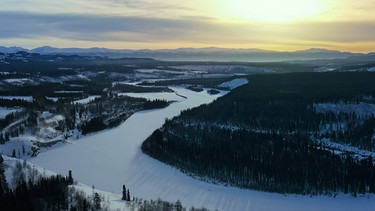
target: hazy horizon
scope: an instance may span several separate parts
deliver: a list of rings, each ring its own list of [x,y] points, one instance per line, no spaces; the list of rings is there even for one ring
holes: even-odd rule
[[[94,49],[102,49],[118,51],[127,50],[134,51],[151,50],[149,51],[178,50],[198,50],[202,49],[211,50],[226,50],[241,51],[268,52],[273,53],[271,52],[278,53],[290,53],[310,51],[336,51],[342,53],[350,53],[357,54],[355,53],[361,54],[374,53],[375,51],[375,50],[370,52],[361,52],[341,51],[336,49],[318,48],[313,48],[315,47],[301,49],[291,50],[274,50],[270,49],[252,48],[241,48],[219,47],[214,46],[198,47],[192,47],[186,46],[188,47],[165,48],[154,48],[156,49],[148,48],[110,48],[101,46],[83,47],[74,47],[70,46],[60,47],[46,45],[42,46],[32,47],[16,46],[18,45],[11,46],[7,45],[9,46],[0,45],[0,47],[4,47],[9,49],[12,48],[20,48],[25,49],[31,51],[37,49],[43,48],[62,49],[62,50],[67,49],[81,49],[85,50]]]

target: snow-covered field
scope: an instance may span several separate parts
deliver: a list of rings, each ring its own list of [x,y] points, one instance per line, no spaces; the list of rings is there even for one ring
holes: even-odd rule
[[[10,84],[18,86],[21,86],[27,83],[38,84],[32,80],[28,78],[17,78],[15,79],[4,79],[3,81]]]
[[[23,111],[23,109],[21,108],[14,108],[0,107],[0,119],[4,119],[6,116],[7,115],[11,113],[14,113]]]
[[[78,104],[86,104],[96,99],[96,98],[100,98],[102,96],[98,95],[92,95],[94,96],[90,96],[86,98],[72,102],[75,104],[77,103]]]
[[[231,90],[248,83],[248,80],[245,78],[238,78],[234,79],[230,81],[225,82],[219,85],[219,87],[227,88],[231,89]]]
[[[185,207],[204,207],[215,210],[321,210],[374,210],[375,204],[375,198],[372,194],[369,198],[361,196],[356,198],[349,195],[339,194],[336,198],[323,196],[304,196],[286,195],[246,190],[203,182],[188,176],[173,168],[147,156],[141,152],[140,147],[143,141],[156,129],[163,125],[165,118],[171,118],[179,114],[181,110],[197,106],[204,103],[209,103],[220,95],[210,95],[205,92],[195,92],[185,89],[174,88],[175,91],[188,98],[179,98],[177,102],[172,104],[166,108],[144,111],[136,113],[120,126],[114,129],[89,135],[69,144],[62,145],[40,154],[35,158],[30,159],[30,162],[63,175],[72,170],[74,178],[90,187],[94,185],[96,189],[120,194],[124,183],[129,188],[132,196],[147,199],[161,199],[173,202],[179,199]]]

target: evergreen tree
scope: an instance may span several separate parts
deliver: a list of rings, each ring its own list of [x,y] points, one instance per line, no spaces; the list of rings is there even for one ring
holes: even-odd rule
[[[5,142],[6,142],[10,141],[10,136],[9,132],[5,132],[5,139],[4,137]]]
[[[4,166],[3,164],[4,160],[1,154],[0,155],[0,197],[4,197],[3,196],[8,188],[5,175],[4,176],[5,171]]]
[[[100,210],[101,208],[101,199],[98,193],[96,192],[95,192],[93,200],[94,200],[94,206],[96,210]]]
[[[127,200],[127,194],[126,187],[127,186],[123,185],[122,196],[122,200]]]
[[[174,206],[175,210],[178,211],[182,211],[183,209],[182,205],[180,200],[177,200]]]
[[[130,197],[130,193],[128,188],[127,191],[127,195],[126,193],[127,197],[127,201],[131,201]]]
[[[68,178],[67,179],[68,185],[72,185],[74,182],[72,175],[72,171],[70,169],[68,173]]]
[[[86,199],[84,199],[82,203],[82,210],[84,211],[88,211],[89,209],[88,210],[88,205]]]

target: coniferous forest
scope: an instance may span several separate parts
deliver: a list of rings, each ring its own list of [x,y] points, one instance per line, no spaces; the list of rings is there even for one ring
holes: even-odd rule
[[[227,95],[218,99],[211,104],[182,112],[180,116],[166,121],[163,127],[155,131],[142,145],[142,151],[153,157],[178,168],[185,173],[207,180],[245,188],[282,193],[317,194],[333,195],[338,192],[342,192],[354,195],[368,193],[375,193],[375,170],[374,161],[371,156],[359,156],[334,147],[328,143],[355,147],[359,149],[373,151],[375,147],[375,113],[363,112],[363,108],[375,104],[375,74],[367,72],[334,72],[330,73],[300,73],[257,75],[248,77],[249,83],[234,90]]]

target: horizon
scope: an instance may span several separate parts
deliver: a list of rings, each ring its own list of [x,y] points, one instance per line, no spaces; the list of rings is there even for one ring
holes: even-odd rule
[[[4,46],[0,45],[0,47],[9,48],[7,49],[14,48],[19,48],[31,51],[38,49],[44,48],[59,49],[64,50],[71,49],[84,50],[97,49],[101,49],[119,51],[127,51],[125,50],[134,51],[141,51],[143,50],[148,51],[179,50],[184,50],[189,49],[193,50],[210,49],[224,50],[245,51],[261,51],[273,53],[293,53],[300,52],[317,50],[320,51],[336,51],[340,53],[363,54],[368,54],[375,53],[375,51],[367,52],[359,52],[341,51],[336,49],[316,48],[313,47],[309,48],[293,50],[274,50],[255,48],[240,48],[218,47],[213,46],[201,47],[188,47],[166,48],[159,48],[155,49],[145,48],[140,49],[122,48],[112,48],[93,46],[95,47],[72,47],[68,46],[64,47],[46,46],[47,45],[34,47],[30,48],[21,46]]]
[[[153,1],[149,0],[130,1],[126,0],[91,1],[85,0],[67,0],[63,2],[55,0],[36,0],[32,2],[21,0],[15,3],[11,0],[2,0],[0,4],[0,24],[2,28],[0,35],[2,46],[21,46],[28,49],[32,49],[42,46],[54,46],[58,48],[92,48],[125,49],[139,50],[144,49],[154,50],[186,48],[209,48],[213,46],[217,48],[238,49],[257,49],[282,52],[290,52],[316,48],[356,53],[367,53],[375,51],[375,6],[371,0],[363,0],[355,2],[348,0],[285,0],[281,1],[273,0],[266,0],[259,2],[252,0],[210,0],[204,1],[192,0],[187,3],[179,0],[171,2],[164,0]]]

